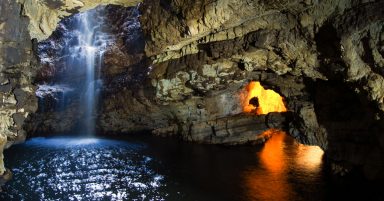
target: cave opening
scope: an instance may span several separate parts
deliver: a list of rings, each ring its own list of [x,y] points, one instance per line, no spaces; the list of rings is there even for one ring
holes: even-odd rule
[[[284,101],[283,97],[276,92],[270,89],[266,89],[262,86],[260,82],[256,81],[251,81],[245,88],[245,94],[243,98],[243,112],[248,113],[254,113],[258,115],[263,115],[267,114],[271,112],[286,112],[287,110]]]

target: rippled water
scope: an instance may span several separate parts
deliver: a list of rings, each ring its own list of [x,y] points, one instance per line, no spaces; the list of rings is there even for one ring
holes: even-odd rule
[[[153,137],[130,137],[123,139],[71,138],[34,138],[21,145],[12,146],[5,154],[7,167],[11,168],[15,178],[4,187],[5,193],[0,193],[0,200],[138,200],[317,200],[352,199],[381,200],[383,193],[373,190],[369,191],[360,187],[362,183],[335,181],[325,174],[322,159],[323,152],[317,147],[305,146],[297,143],[290,137],[280,132],[272,137],[265,145],[232,147],[205,145],[200,145]]]
[[[151,167],[153,162],[151,158],[140,153],[141,150],[145,149],[146,145],[141,143],[130,143],[122,141],[90,138],[53,138],[49,139],[41,138],[35,138],[22,145],[13,147],[14,154],[13,158],[7,161],[9,165],[13,166],[14,179],[6,189],[8,194],[8,199],[19,200],[103,200],[141,199],[148,197],[153,199],[160,200],[164,198],[166,194],[158,190],[162,185],[163,176],[159,174]]]

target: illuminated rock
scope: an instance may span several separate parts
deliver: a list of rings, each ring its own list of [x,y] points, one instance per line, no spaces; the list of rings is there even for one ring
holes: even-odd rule
[[[245,96],[243,102],[243,110],[244,112],[260,114],[267,114],[271,112],[286,112],[287,110],[284,104],[283,98],[277,93],[272,90],[265,90],[263,86],[261,86],[260,82],[250,82],[247,86],[245,90],[246,95]],[[257,104],[255,103],[256,101],[257,99]]]

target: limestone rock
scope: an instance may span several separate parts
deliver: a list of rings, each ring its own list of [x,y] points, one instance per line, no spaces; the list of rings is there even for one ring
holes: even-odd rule
[[[3,175],[6,170],[4,164],[3,159],[4,157],[2,152],[4,149],[7,142],[7,136],[6,136],[2,134],[0,136],[0,148],[1,152],[0,157],[0,175]]]
[[[35,112],[37,108],[37,99],[34,94],[35,88],[32,83],[36,68],[36,62],[32,50],[33,45],[27,29],[29,23],[28,19],[20,15],[22,8],[16,1],[10,0],[0,1],[0,81],[0,95],[1,99],[0,104],[0,173],[3,174],[5,170],[3,159],[3,150],[12,144],[25,138],[25,132],[23,129],[24,121],[30,113]]]
[[[40,41],[46,39],[56,28],[61,18],[71,15],[71,14],[91,9],[99,5],[106,4],[114,4],[126,6],[134,6],[138,4],[141,0],[100,0],[88,0],[84,1],[72,0],[61,1],[37,0],[17,0],[22,6],[22,15],[29,17],[29,23],[28,28],[31,38],[35,38]]]
[[[218,144],[227,144],[234,145],[238,144],[257,143],[264,142],[269,136],[265,136],[261,134],[268,129],[266,116],[244,115],[238,115],[236,116],[231,116],[205,122],[197,122],[190,125],[182,125],[182,132],[186,132],[186,134],[183,134],[185,140],[203,143]],[[285,120],[285,118],[280,119],[280,123],[283,124]],[[277,129],[282,127],[272,127]]]

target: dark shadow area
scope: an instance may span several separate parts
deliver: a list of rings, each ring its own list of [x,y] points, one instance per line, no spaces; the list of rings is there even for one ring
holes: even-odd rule
[[[329,158],[331,163],[341,164],[348,169],[347,172],[355,171],[357,175],[362,173],[368,178],[382,178],[382,175],[376,175],[384,167],[383,160],[383,148],[380,140],[383,128],[382,121],[376,111],[375,105],[366,101],[358,95],[352,90],[341,82],[333,81],[317,81],[314,85],[314,101],[318,122],[326,129],[327,133],[328,147],[327,154],[333,158]]]
[[[320,70],[323,74],[327,76],[328,79],[335,80],[342,80],[344,72],[344,63],[341,57],[341,48],[340,39],[336,30],[331,24],[324,24],[320,29],[315,36],[316,46],[319,53],[320,66]]]

